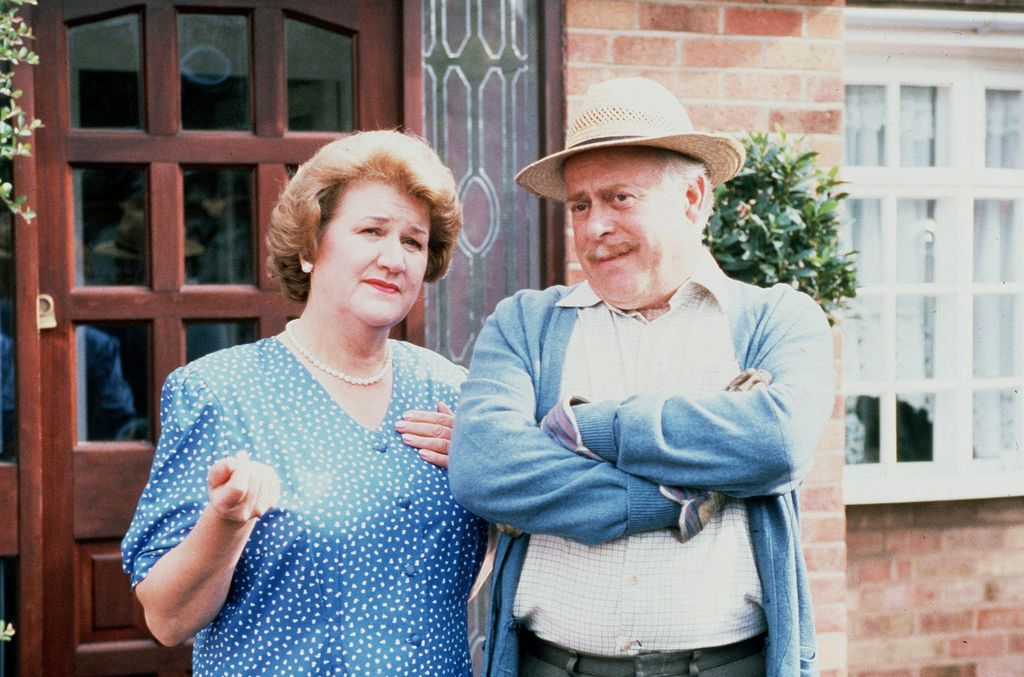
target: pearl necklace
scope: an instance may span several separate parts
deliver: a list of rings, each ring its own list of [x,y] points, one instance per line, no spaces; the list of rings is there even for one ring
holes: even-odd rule
[[[352,376],[334,368],[322,362],[298,340],[293,328],[297,320],[292,320],[286,323],[285,332],[301,355],[305,357],[314,367],[327,374],[355,386],[367,386],[372,385],[380,381],[387,371],[391,363],[391,349],[390,342],[386,343],[386,355],[384,363],[380,370],[375,374],[365,378]]]

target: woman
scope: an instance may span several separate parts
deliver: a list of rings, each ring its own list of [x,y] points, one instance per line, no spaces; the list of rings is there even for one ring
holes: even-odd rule
[[[196,633],[193,666],[195,675],[470,675],[465,603],[485,547],[486,525],[453,502],[444,471],[451,417],[464,371],[430,351],[387,338],[390,330],[405,318],[426,281],[442,278],[462,220],[453,177],[424,141],[394,131],[354,133],[324,146],[289,182],[273,213],[268,241],[270,270],[287,296],[306,305],[281,335],[215,353],[175,371],[165,384],[162,401],[162,431],[149,481],[122,546],[125,564],[153,634],[164,644],[177,644]]]

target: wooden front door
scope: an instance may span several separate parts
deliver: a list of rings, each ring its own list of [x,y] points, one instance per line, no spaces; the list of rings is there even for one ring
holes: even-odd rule
[[[37,135],[39,290],[53,296],[58,324],[40,337],[42,433],[42,657],[26,657],[22,672],[36,662],[46,675],[183,674],[190,666],[191,647],[162,648],[150,638],[121,568],[119,545],[147,476],[159,425],[159,388],[172,369],[209,351],[277,333],[300,308],[285,301],[264,272],[265,234],[271,209],[290,171],[341,130],[398,126],[403,121],[401,2],[312,0],[276,1],[42,0],[32,16],[42,68],[35,80],[35,113],[46,125]]]

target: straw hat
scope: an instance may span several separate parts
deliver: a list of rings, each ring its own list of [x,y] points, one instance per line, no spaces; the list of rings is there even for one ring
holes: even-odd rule
[[[539,196],[560,200],[566,199],[562,165],[566,159],[576,154],[594,149],[621,146],[645,146],[668,149],[698,160],[706,166],[712,185],[721,184],[736,175],[743,165],[745,152],[739,141],[729,136],[696,132],[684,108],[673,94],[659,83],[643,78],[634,77],[608,80],[589,87],[580,111],[570,124],[566,134],[566,149],[531,163],[514,177],[517,183]]]

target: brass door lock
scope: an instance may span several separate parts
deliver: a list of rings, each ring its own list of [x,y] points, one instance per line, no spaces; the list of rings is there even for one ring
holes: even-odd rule
[[[37,328],[40,330],[56,328],[57,324],[53,298],[47,294],[39,294],[37,297]]]

